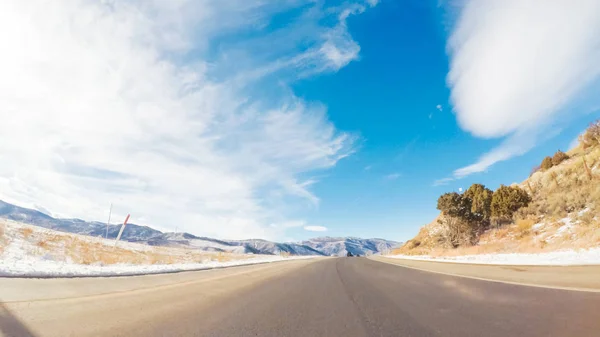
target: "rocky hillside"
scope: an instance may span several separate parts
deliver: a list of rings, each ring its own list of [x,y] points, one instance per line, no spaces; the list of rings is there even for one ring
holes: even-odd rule
[[[303,255],[344,256],[349,251],[355,254],[365,255],[379,253],[400,245],[398,242],[380,239],[338,238],[319,238],[297,243],[280,243],[257,239],[239,240],[222,240],[205,237],[200,237],[187,233],[164,233],[149,227],[132,224],[128,224],[123,232],[122,240],[156,246],[187,248],[205,251],[218,252],[228,252],[242,254],[250,253],[257,254],[278,254]],[[66,232],[98,237],[104,237],[106,232],[106,224],[99,222],[90,222],[79,219],[57,219],[35,210],[24,208],[0,201],[0,218],[8,219],[45,228]],[[115,239],[120,229],[120,225],[109,225],[108,239]]]
[[[597,247],[600,246],[600,172],[600,146],[599,139],[586,134],[587,138],[583,137],[578,147],[566,153],[558,152],[551,157],[546,157],[525,181],[511,185],[527,193],[528,199],[525,207],[518,207],[507,221],[496,221],[491,216],[489,222],[474,230],[471,242],[463,241],[458,244],[449,244],[448,212],[442,212],[435,220],[421,228],[418,234],[399,248],[394,250],[394,254],[420,255],[455,255],[489,253],[534,252]],[[596,132],[600,131],[600,125],[597,121],[592,127],[597,126]]]

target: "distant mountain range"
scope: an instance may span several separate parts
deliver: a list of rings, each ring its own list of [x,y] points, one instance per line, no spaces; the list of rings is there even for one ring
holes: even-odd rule
[[[402,243],[381,239],[365,239],[350,237],[323,237],[295,243],[279,243],[259,239],[237,240],[222,240],[205,237],[200,237],[187,233],[162,232],[147,226],[141,226],[133,224],[127,224],[121,239],[126,241],[142,243],[157,246],[182,247],[207,251],[264,254],[278,254],[282,252],[297,255],[345,256],[349,252],[355,255],[364,255],[375,254],[388,251],[393,248],[397,247]],[[94,221],[90,222],[79,219],[57,219],[36,210],[25,208],[10,204],[0,200],[0,218],[4,218],[54,230],[98,237],[104,237],[106,232],[106,223]],[[109,225],[108,238],[116,239],[121,225]]]

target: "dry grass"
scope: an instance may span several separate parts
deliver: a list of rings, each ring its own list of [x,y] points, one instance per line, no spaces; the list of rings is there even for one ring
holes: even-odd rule
[[[581,239],[584,238],[583,242],[580,244],[581,248],[587,248],[600,246],[600,221],[596,221],[585,226],[580,226],[576,228],[575,233],[576,237]]]
[[[219,262],[226,262],[231,260],[231,258],[224,253],[223,252],[219,252],[216,257],[216,260]]]
[[[118,247],[111,247],[98,242],[90,242],[75,240],[70,240],[67,245],[65,252],[74,263],[85,264],[101,264],[105,265],[118,264],[171,264],[181,262],[187,262],[176,256],[159,252],[149,251],[140,251],[130,250]]]
[[[207,261],[217,261],[222,262],[252,258],[251,254],[247,255],[228,253],[204,252],[203,251],[183,248],[159,247],[120,242],[114,247],[114,241],[107,241],[100,238],[94,238],[86,236],[45,230],[20,224],[12,225],[10,223],[6,226],[14,226],[14,234],[21,236],[29,243],[30,253],[40,255],[48,254],[56,260],[80,264],[99,264],[103,265],[122,264],[165,264],[188,263],[199,263]],[[4,223],[0,223],[0,253],[2,253],[5,247],[10,241],[5,233],[6,227]]]
[[[20,229],[20,232],[24,239],[26,239],[30,237],[33,233],[34,232],[32,228],[26,227]]]
[[[518,238],[522,238],[530,234],[532,230],[533,224],[534,226],[534,221],[530,219],[518,219],[516,223],[516,227],[518,234]]]
[[[509,227],[503,227],[490,232],[492,233],[491,236],[495,239],[504,239],[508,237],[511,232]],[[481,241],[484,238],[480,238]]]
[[[459,247],[455,249],[449,250],[438,250],[434,251],[435,256],[454,256],[469,255],[486,254],[506,251],[506,247],[499,243],[494,243],[481,246],[477,245],[465,247]]]
[[[47,250],[49,247],[49,243],[45,240],[41,240],[36,243],[36,246],[42,249]]]
[[[600,246],[600,221],[595,219],[588,225],[573,225],[570,229],[559,231],[565,224],[561,222],[546,225],[538,229],[533,228],[534,221],[530,219],[518,220],[516,224],[504,226],[500,228],[488,230],[481,235],[479,245],[465,246],[452,249],[446,249],[434,246],[424,247],[414,247],[410,249],[402,248],[394,250],[391,254],[420,255],[429,255],[435,257],[503,253],[537,253],[567,249],[586,249]]]
[[[4,249],[7,243],[7,241],[5,235],[6,227],[4,223],[0,223],[0,256],[4,251]]]
[[[75,240],[70,240],[67,245],[65,251],[66,255],[75,263],[86,264],[100,264],[104,265],[119,264],[165,264],[188,263],[199,263],[205,261],[213,261],[224,262],[251,258],[251,256],[228,253],[222,253],[204,252],[181,248],[153,247],[145,247],[145,251],[132,250],[120,247],[115,247],[98,242],[94,242]]]

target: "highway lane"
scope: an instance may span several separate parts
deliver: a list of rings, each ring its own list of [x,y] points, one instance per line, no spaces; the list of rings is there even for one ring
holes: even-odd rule
[[[518,265],[493,265],[432,261],[424,261],[373,256],[369,258],[388,263],[413,268],[440,273],[508,283],[515,283],[525,285],[543,286],[553,288],[560,288],[570,290],[583,290],[600,292],[600,265],[580,265],[560,266],[542,265],[538,266]]]
[[[190,273],[184,282],[147,288],[63,299],[26,300],[3,303],[0,312],[0,330],[7,336],[20,335],[51,336],[362,336],[598,336],[600,329],[600,293],[581,292],[523,286],[470,279],[405,268],[363,258],[338,258],[309,261],[299,261],[245,268],[224,277],[219,273],[233,273],[225,271]],[[94,282],[117,282],[116,279],[98,279]],[[195,275],[203,281],[194,282]],[[141,283],[145,277],[136,277]]]

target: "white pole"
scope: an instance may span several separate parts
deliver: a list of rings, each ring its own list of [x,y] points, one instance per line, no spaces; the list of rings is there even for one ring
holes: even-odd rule
[[[124,230],[128,220],[129,220],[130,216],[129,214],[128,214],[119,232],[118,236],[115,241],[115,245],[114,245],[116,248],[117,243],[120,239]]]
[[[108,219],[106,229],[105,239],[107,239],[109,227],[110,219],[111,219],[112,207],[112,203],[110,203],[110,206]]]

